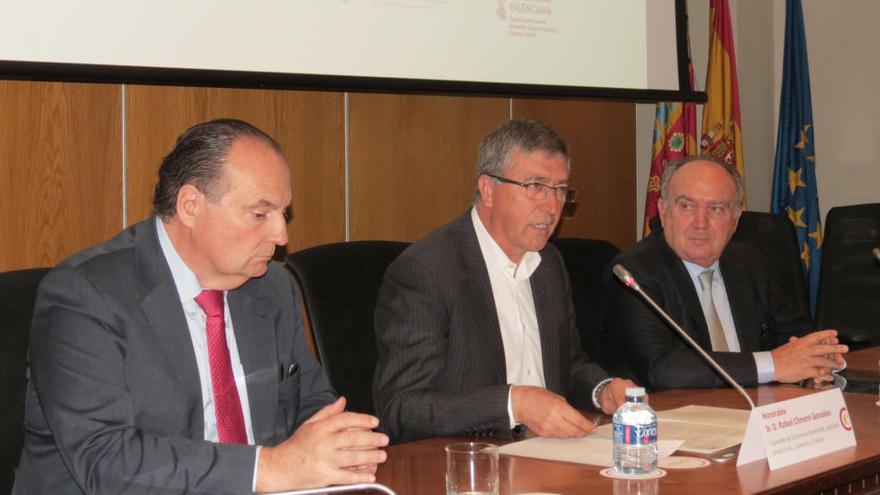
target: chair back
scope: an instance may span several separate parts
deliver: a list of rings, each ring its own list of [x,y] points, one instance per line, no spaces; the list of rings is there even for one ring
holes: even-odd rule
[[[375,414],[372,396],[372,381],[377,359],[373,317],[379,290],[386,268],[409,244],[395,241],[358,241],[321,245],[290,254],[285,259],[301,288],[306,311],[313,334],[318,357],[334,388],[347,398],[349,410]]]
[[[816,323],[821,328],[835,328],[843,334],[852,332],[863,335],[868,341],[857,342],[853,344],[880,343],[880,264],[873,254],[873,249],[880,246],[880,203],[833,207],[826,216],[821,269],[816,311]]]
[[[607,241],[579,238],[556,238],[551,241],[559,250],[565,263],[569,276],[578,329],[580,334],[581,346],[593,360],[602,363],[606,356],[603,356],[603,332],[601,323],[603,274],[608,264],[620,250],[613,244]]]
[[[11,493],[14,476],[14,472],[20,458],[23,439],[23,428],[28,344],[35,297],[38,286],[48,268],[36,268],[0,273],[0,395],[2,402],[0,409],[0,476],[0,493]]]
[[[765,258],[770,269],[774,271],[783,288],[796,308],[804,315],[810,316],[809,294],[807,282],[801,259],[796,230],[787,215],[753,211],[743,211],[736,231],[733,236],[733,240],[750,245],[759,251]]]

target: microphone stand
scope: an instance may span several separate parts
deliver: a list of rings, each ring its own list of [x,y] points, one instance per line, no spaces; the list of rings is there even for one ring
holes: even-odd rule
[[[694,350],[735,389],[745,398],[751,409],[755,409],[755,404],[743,388],[707,353],[696,343],[690,335],[686,332],[658,305],[642,290],[634,278],[626,268],[619,264],[615,264],[613,268],[613,272],[622,283],[634,291],[654,309],[690,346]],[[875,255],[880,249],[875,248]]]

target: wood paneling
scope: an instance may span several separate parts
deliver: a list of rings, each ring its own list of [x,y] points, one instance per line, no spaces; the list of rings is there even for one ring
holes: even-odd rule
[[[350,231],[352,240],[375,239],[414,241],[465,211],[472,203],[474,193],[477,147],[484,136],[507,119],[509,114],[509,99],[492,98],[362,94],[353,94],[350,98],[350,166],[351,192]]]
[[[568,210],[560,225],[559,236],[583,237],[609,240],[624,249],[635,242],[636,205],[635,104],[623,102],[515,99],[513,105],[513,116],[521,118],[532,118],[543,121],[552,127],[567,141],[572,159],[571,182],[579,190],[575,208]]]
[[[477,145],[485,135],[509,117],[509,99],[502,98],[353,94],[349,97],[349,178],[345,180],[345,101],[342,93],[289,91],[0,81],[0,270],[51,265],[78,250],[111,237],[126,223],[131,224],[149,216],[158,165],[180,133],[195,123],[222,116],[247,119],[279,140],[292,168],[295,217],[290,226],[289,251],[345,239],[345,187],[350,186],[350,239],[416,240],[465,211],[472,202]],[[561,235],[609,239],[623,248],[635,241],[635,164],[634,107],[632,103],[550,100],[514,100],[514,116],[537,118],[553,126],[570,144],[573,159],[572,181],[579,189],[578,205],[572,217],[562,220]],[[125,132],[125,183],[122,178],[123,127]],[[124,124],[122,94],[126,96]],[[125,186],[126,205],[121,204]]]
[[[80,249],[107,239],[117,232],[122,224],[120,107],[120,87],[109,85],[0,81],[0,213],[0,271],[55,264]]]
[[[152,210],[152,194],[162,157],[169,152],[177,136],[194,124],[220,117],[238,118],[252,123],[276,139],[282,147],[292,171],[294,218],[289,227],[290,240],[286,249],[290,252],[314,245],[344,240],[344,99],[342,93],[145,86],[128,86],[127,91],[127,194],[129,224],[147,217]]]

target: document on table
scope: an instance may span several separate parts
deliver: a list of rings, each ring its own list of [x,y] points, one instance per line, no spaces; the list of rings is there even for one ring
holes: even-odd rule
[[[666,457],[676,451],[688,453],[711,454],[740,444],[744,435],[749,414],[747,410],[733,409],[704,406],[690,405],[675,409],[657,412],[658,420],[658,446],[660,457]],[[611,466],[612,444],[612,424],[606,424],[599,427],[596,432],[584,438],[564,439],[534,438],[505,445],[500,448],[500,453],[517,456],[604,466]]]
[[[744,436],[749,415],[749,410],[723,408],[706,406],[690,405],[675,409],[657,412],[658,420],[658,438],[683,440],[684,444],[677,450],[683,452],[706,454],[711,454],[740,444]]]
[[[563,439],[541,438],[533,438],[504,445],[498,450],[501,454],[550,460],[610,467],[612,463],[612,441],[610,437],[593,434],[583,438]],[[665,457],[671,454],[681,445],[682,441],[670,440],[658,441],[659,457]]]

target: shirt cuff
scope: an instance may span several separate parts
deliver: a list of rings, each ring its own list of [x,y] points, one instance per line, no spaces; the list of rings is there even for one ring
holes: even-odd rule
[[[252,484],[252,488],[251,492],[254,493],[256,492],[257,475],[258,471],[259,462],[261,446],[257,446],[256,450],[256,454],[254,463],[254,467]]]
[[[775,367],[771,352],[767,351],[755,352],[753,354],[756,366],[758,383],[762,384],[771,382],[775,373]]]
[[[599,402],[599,395],[604,387],[610,383],[614,378],[606,378],[598,383],[594,388],[592,392],[592,400],[594,407],[598,410],[602,410],[601,404]]]
[[[507,409],[509,419],[510,429],[513,430],[517,425],[514,419],[512,408],[512,400],[511,398],[513,385],[511,385],[508,392]]]

